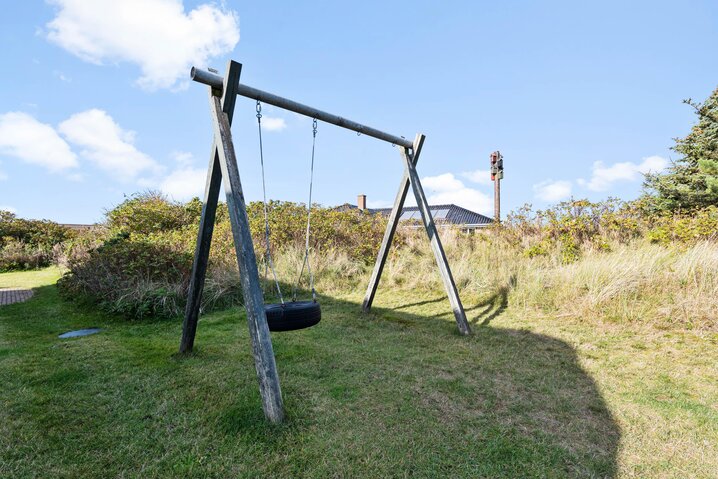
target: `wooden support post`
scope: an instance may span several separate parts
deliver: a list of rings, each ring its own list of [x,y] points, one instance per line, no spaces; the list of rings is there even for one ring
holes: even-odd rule
[[[494,183],[494,219],[497,225],[501,222],[500,208],[500,181],[501,181],[499,176],[497,176]]]
[[[194,258],[183,325],[183,329],[179,352],[183,354],[192,352],[200,310],[202,293],[204,285],[209,255],[222,176],[216,140],[212,147],[208,169],[206,185]],[[237,96],[236,92],[241,72],[241,64],[230,60],[228,66],[223,88],[222,109],[231,125]]]
[[[500,208],[500,182],[503,178],[504,174],[503,163],[503,157],[498,150],[490,154],[491,175],[491,179],[494,183],[494,220],[497,225],[501,222]]]
[[[212,123],[223,177],[229,215],[235,246],[243,295],[253,352],[265,417],[273,423],[280,423],[284,417],[283,403],[277,369],[269,330],[256,260],[237,163],[228,117],[222,110],[220,99],[210,91],[210,101],[212,109]]]
[[[372,274],[368,286],[362,307],[364,312],[369,312],[371,308],[378,285],[400,218],[405,200],[410,184],[408,171],[405,169],[392,209]],[[418,134],[413,144],[413,164],[416,165],[426,136]]]
[[[465,335],[471,334],[471,332],[449,265],[442,245],[424,192],[410,152],[405,147],[400,147],[400,149],[421,216],[432,247],[439,270],[442,279],[460,332]],[[418,135],[415,141],[420,141],[419,137],[424,135]]]

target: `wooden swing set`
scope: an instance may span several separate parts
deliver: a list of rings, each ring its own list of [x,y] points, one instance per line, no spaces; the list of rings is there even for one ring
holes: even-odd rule
[[[283,402],[267,317],[290,317],[294,308],[294,314],[310,315],[308,325],[316,324],[321,314],[314,294],[311,302],[286,303],[265,305],[231,131],[231,126],[237,95],[256,100],[258,104],[258,121],[261,117],[259,101],[315,119],[314,134],[316,138],[316,121],[322,121],[391,143],[399,148],[404,166],[404,171],[362,306],[364,313],[370,310],[399,220],[408,190],[411,185],[460,333],[467,335],[471,331],[424,192],[416,168],[425,136],[418,133],[413,142],[408,140],[240,83],[242,64],[230,60],[225,77],[209,71],[192,68],[191,79],[209,86],[209,98],[214,138],[208,170],[202,210],[180,346],[180,353],[192,352],[199,317],[201,296],[204,285],[220,189],[223,182],[238,264],[252,347],[265,417],[271,422],[278,423],[284,419]],[[279,327],[271,330],[285,330],[298,329]],[[311,208],[311,188],[308,208]],[[313,166],[314,146],[311,154]]]

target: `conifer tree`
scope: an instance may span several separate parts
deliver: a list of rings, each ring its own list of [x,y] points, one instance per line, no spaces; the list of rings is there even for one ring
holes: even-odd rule
[[[718,87],[704,103],[696,103],[689,99],[683,102],[694,108],[699,119],[685,138],[676,138],[676,144],[672,149],[682,156],[663,173],[647,174],[644,185],[649,194],[650,202],[657,210],[692,210],[718,204]]]

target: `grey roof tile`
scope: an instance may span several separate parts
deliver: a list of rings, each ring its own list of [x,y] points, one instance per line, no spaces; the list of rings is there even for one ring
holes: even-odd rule
[[[486,216],[469,210],[454,204],[442,204],[440,205],[430,205],[429,207],[433,217],[437,223],[447,223],[459,225],[486,225],[490,224],[494,221]],[[367,209],[371,212],[389,216],[392,208],[380,208],[378,209]],[[402,216],[409,212],[418,212],[418,207],[407,207],[405,206],[402,211]],[[436,213],[441,210],[448,210],[444,218],[438,218]],[[352,210],[357,206],[346,204],[341,207],[349,206]],[[444,216],[444,212],[442,211],[440,216]]]

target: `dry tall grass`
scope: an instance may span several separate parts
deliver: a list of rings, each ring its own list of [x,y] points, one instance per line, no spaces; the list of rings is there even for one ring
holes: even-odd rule
[[[490,234],[467,235],[454,230],[446,229],[440,233],[458,287],[463,297],[480,302],[504,294],[512,306],[563,318],[584,321],[601,321],[711,330],[718,330],[718,243],[706,241],[691,245],[659,245],[640,239],[627,243],[615,243],[606,249],[586,248],[579,260],[565,265],[558,250],[545,255],[529,258],[521,247],[514,247]],[[381,287],[403,290],[439,291],[443,289],[434,258],[425,235],[419,231],[405,233],[405,245],[391,252],[384,271]],[[311,257],[319,290],[329,293],[365,287],[371,267],[359,264],[340,252],[329,251]],[[275,262],[281,280],[292,283],[301,266],[302,252],[293,249],[276,254]]]

